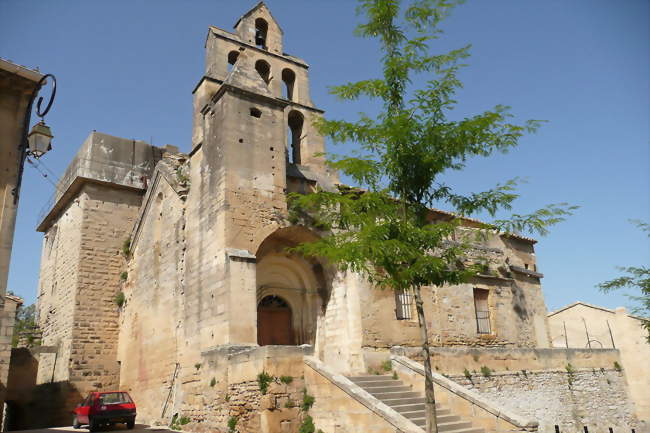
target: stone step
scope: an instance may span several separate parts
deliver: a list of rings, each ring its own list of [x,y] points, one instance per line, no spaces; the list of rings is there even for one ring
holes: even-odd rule
[[[422,404],[422,407],[424,407],[425,401],[425,399],[421,397],[413,397],[409,398],[404,398],[388,399],[382,400],[384,403],[390,406],[398,405],[415,404]],[[440,406],[435,406],[438,407]]]
[[[371,386],[373,387],[367,386],[362,386],[362,388],[372,394],[380,393],[395,392],[407,392],[412,390],[411,386],[400,385],[398,386]]]
[[[473,427],[471,421],[458,421],[445,423],[438,421],[438,432],[447,432],[460,430],[469,428]]]
[[[363,376],[358,376],[348,377],[352,382],[357,383],[374,382],[379,381],[394,380],[391,375],[365,375]]]
[[[400,412],[401,415],[408,419],[414,419],[421,418],[425,416],[425,411],[423,410],[418,410],[416,411]]]
[[[389,400],[401,398],[415,398],[420,396],[419,392],[407,391],[399,391],[395,392],[372,392],[370,393],[378,399],[383,401],[385,400]]]
[[[370,387],[385,386],[404,386],[404,385],[401,381],[392,379],[388,379],[390,380],[369,381],[355,382],[358,386],[360,386],[364,388]]]

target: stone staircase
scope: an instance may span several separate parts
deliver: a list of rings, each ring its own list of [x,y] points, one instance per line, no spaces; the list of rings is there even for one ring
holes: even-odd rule
[[[400,381],[389,375],[366,375],[362,376],[347,377],[353,382],[418,426],[424,429],[426,424],[425,413],[425,399],[421,393],[413,391],[410,386],[405,385]],[[436,409],[439,432],[450,433],[484,433],[484,429],[473,427],[471,422],[451,413],[451,411],[437,404]]]

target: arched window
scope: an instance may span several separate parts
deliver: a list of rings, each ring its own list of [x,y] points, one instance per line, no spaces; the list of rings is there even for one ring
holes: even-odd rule
[[[262,60],[258,60],[255,64],[255,68],[256,70],[267,85],[269,84],[270,80],[270,66],[266,61]]]
[[[301,146],[302,134],[304,119],[303,115],[299,112],[294,110],[289,113],[288,120],[289,137],[288,148],[288,159],[290,163],[297,164],[301,164]]]
[[[238,58],[239,54],[239,52],[233,50],[228,53],[228,58],[227,56],[228,64],[228,71],[230,72],[232,69]]]
[[[259,48],[267,50],[267,46],[266,42],[268,29],[268,24],[265,20],[261,18],[257,18],[255,21],[255,45]]]
[[[284,69],[282,72],[282,79],[284,84],[283,91],[283,97],[289,100],[293,100],[293,96],[295,79],[295,74],[292,70],[288,69]]]

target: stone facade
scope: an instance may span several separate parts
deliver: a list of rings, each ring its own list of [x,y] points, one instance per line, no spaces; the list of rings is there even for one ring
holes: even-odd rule
[[[0,153],[3,157],[0,163],[0,351],[0,408],[4,403],[4,395],[6,390],[11,351],[11,340],[15,315],[15,306],[12,302],[6,303],[7,282],[15,227],[21,173],[19,169],[24,141],[29,125],[26,115],[31,115],[32,97],[43,75],[38,72],[12,63],[0,58]],[[0,412],[0,424],[2,416]]]
[[[312,125],[322,114],[309,97],[308,64],[282,51],[282,29],[262,2],[237,21],[234,34],[211,26],[206,39],[206,71],[194,91],[192,150],[188,155],[169,145],[163,150],[147,144],[96,133],[89,135],[61,182],[62,194],[38,228],[45,233],[39,292],[39,315],[44,344],[53,353],[40,355],[39,383],[66,383],[79,392],[118,386],[130,392],[138,404],[139,422],[168,424],[188,416],[187,428],[198,431],[226,431],[230,417],[238,417],[239,432],[294,433],[306,415],[288,403],[299,399],[303,385],[319,391],[319,418],[335,431],[358,431],[354,422],[390,429],[348,394],[337,393],[327,379],[305,368],[304,355],[313,355],[338,374],[352,375],[367,372],[397,344],[417,352],[419,340],[412,299],[376,290],[360,275],[335,269],[322,260],[306,259],[286,250],[323,234],[289,221],[286,193],[334,189],[340,180],[323,162],[324,140]],[[469,284],[424,290],[431,340],[439,347],[518,349],[549,348],[545,307],[535,262],[534,239],[493,234],[476,241],[468,261],[485,263],[485,273]],[[276,378],[267,395],[261,394],[257,380],[263,371]],[[351,410],[338,427],[332,416],[343,401]],[[476,221],[464,220],[458,236],[475,232]],[[479,326],[476,293],[481,293],[485,317]],[[452,214],[432,209],[432,219],[449,219]],[[292,376],[291,384],[276,381],[283,376]]]
[[[650,345],[647,340],[647,331],[641,327],[642,322],[640,318],[628,314],[624,307],[613,310],[588,304],[577,302],[549,314],[549,329],[554,347],[607,348],[618,349],[620,353],[620,366],[625,371],[630,391],[638,418],[650,429],[650,392],[648,392],[648,383],[650,383],[650,366],[647,361],[650,357]]]

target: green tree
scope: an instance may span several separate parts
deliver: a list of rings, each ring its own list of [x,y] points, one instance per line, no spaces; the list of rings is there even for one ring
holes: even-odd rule
[[[641,295],[627,295],[629,298],[638,303],[632,310],[633,313],[642,317],[642,327],[648,332],[647,341],[650,345],[650,268],[644,266],[639,267],[618,267],[619,270],[626,274],[622,276],[602,283],[596,286],[603,292],[607,293],[614,290],[626,289],[638,289]],[[650,224],[640,221],[631,221],[650,237]]]
[[[17,347],[20,339],[21,335],[25,335],[27,339],[27,343],[28,347],[32,347],[35,343],[33,332],[36,327],[36,317],[35,304],[32,304],[26,307],[20,306],[17,311],[12,340],[12,347]]]
[[[339,187],[338,191],[320,191],[307,195],[291,194],[291,219],[321,230],[324,235],[319,240],[296,247],[295,251],[310,257],[323,257],[343,270],[359,271],[377,288],[413,292],[421,334],[426,386],[427,432],[437,432],[434,391],[429,353],[429,342],[421,292],[422,287],[453,285],[468,281],[485,266],[468,262],[465,253],[477,236],[493,232],[527,231],[545,234],[549,226],[563,220],[574,208],[565,204],[551,205],[527,215],[516,214],[481,225],[475,230],[459,230],[463,217],[481,213],[496,218],[497,212],[510,210],[516,195],[517,178],[485,191],[463,195],[441,180],[445,173],[463,169],[468,158],[489,156],[496,152],[506,152],[517,145],[522,134],[536,131],[541,122],[532,120],[519,124],[511,123],[509,108],[500,105],[474,116],[453,120],[448,115],[455,105],[454,92],[463,85],[458,78],[461,60],[468,56],[469,46],[441,54],[430,54],[430,43],[441,35],[440,22],[458,2],[453,0],[412,0],[405,4],[398,0],[360,0],[358,11],[363,20],[356,30],[357,35],[378,40],[382,50],[381,73],[379,77],[332,87],[331,92],[343,100],[370,99],[381,103],[381,110],[375,117],[362,113],[357,120],[323,120],[317,125],[322,133],[336,143],[351,142],[357,144],[357,150],[351,155],[328,155],[328,163],[354,181],[355,187]],[[453,208],[457,216],[446,220],[432,221],[431,207],[440,205]]]

